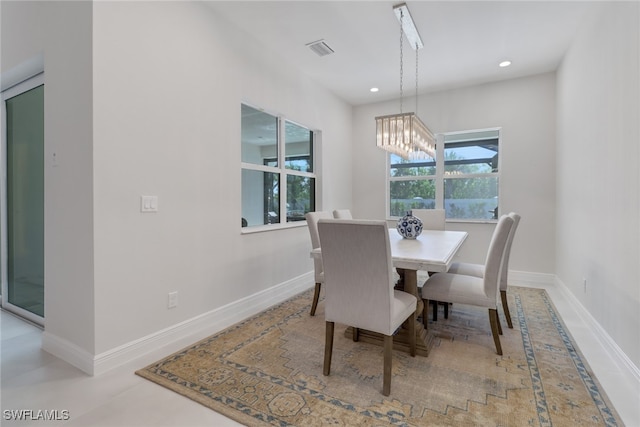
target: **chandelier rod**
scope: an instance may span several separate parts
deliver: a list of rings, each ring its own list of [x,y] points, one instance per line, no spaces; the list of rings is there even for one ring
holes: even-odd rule
[[[403,26],[403,20],[404,14],[402,10],[400,10],[400,113],[404,112],[403,111],[403,39],[404,35]]]
[[[418,69],[419,49],[417,43],[416,44],[416,63],[415,72],[416,70],[415,79],[415,113],[417,117],[418,111]]]

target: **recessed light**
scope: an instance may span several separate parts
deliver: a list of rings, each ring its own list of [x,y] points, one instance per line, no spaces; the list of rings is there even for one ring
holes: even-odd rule
[[[379,91],[379,88],[375,87],[373,87],[370,89],[370,93],[371,92],[375,93]]]
[[[503,67],[507,67],[511,65],[511,61],[505,60],[507,61],[504,61],[500,62],[499,66],[505,68]]]

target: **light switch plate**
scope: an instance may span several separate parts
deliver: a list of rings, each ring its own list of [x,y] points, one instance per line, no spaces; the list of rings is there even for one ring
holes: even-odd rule
[[[158,197],[156,196],[141,196],[141,206],[140,208],[141,212],[146,213],[153,213],[158,212]]]
[[[171,291],[168,295],[168,307],[169,309],[177,307],[178,303],[178,292],[176,291],[172,292]]]

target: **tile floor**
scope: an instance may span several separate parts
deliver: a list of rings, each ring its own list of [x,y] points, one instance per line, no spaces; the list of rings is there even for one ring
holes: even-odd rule
[[[78,369],[41,350],[41,329],[21,320],[2,310],[0,314],[1,342],[0,347],[1,357],[0,426],[70,426],[95,427],[166,426],[207,426],[224,427],[241,425],[212,410],[135,375],[134,371],[168,355],[166,351],[155,352],[96,377],[88,376]],[[46,422],[42,421],[20,422],[6,419],[5,414],[6,409],[41,409],[69,411],[70,420]],[[65,414],[59,413],[61,419]]]
[[[0,425],[5,426],[48,425],[63,426],[116,426],[120,427],[139,426],[239,426],[235,422],[190,400],[134,375],[134,371],[163,357],[168,353],[160,350],[96,377],[91,377],[51,355],[41,350],[41,330],[3,311],[0,315],[1,339],[1,373],[0,406],[2,410]],[[640,389],[637,379],[629,379],[619,367],[613,365],[604,347],[583,322],[578,314],[556,288],[548,285],[546,288],[569,330],[625,423],[629,427],[640,427]],[[34,409],[69,410],[70,420],[47,422],[42,421],[20,422],[7,420],[4,413],[8,409]]]

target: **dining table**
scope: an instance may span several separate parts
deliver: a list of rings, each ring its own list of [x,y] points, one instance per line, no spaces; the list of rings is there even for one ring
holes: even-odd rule
[[[448,271],[458,251],[462,246],[469,233],[463,231],[443,230],[423,230],[421,234],[414,239],[405,238],[399,234],[395,228],[389,228],[389,239],[392,261],[394,266],[400,274],[401,279],[395,288],[414,295],[418,299],[417,310],[417,317],[422,315],[423,304],[418,287],[418,270],[433,273]],[[416,354],[427,356],[433,344],[434,335],[425,329],[422,322],[416,321],[415,329],[416,337]],[[394,348],[401,351],[409,352],[409,331],[408,327],[402,327],[394,336]],[[358,338],[362,341],[382,345],[384,336],[370,331],[360,330]],[[321,257],[321,247],[311,250],[311,257]],[[352,337],[352,327],[347,327],[344,335]]]

